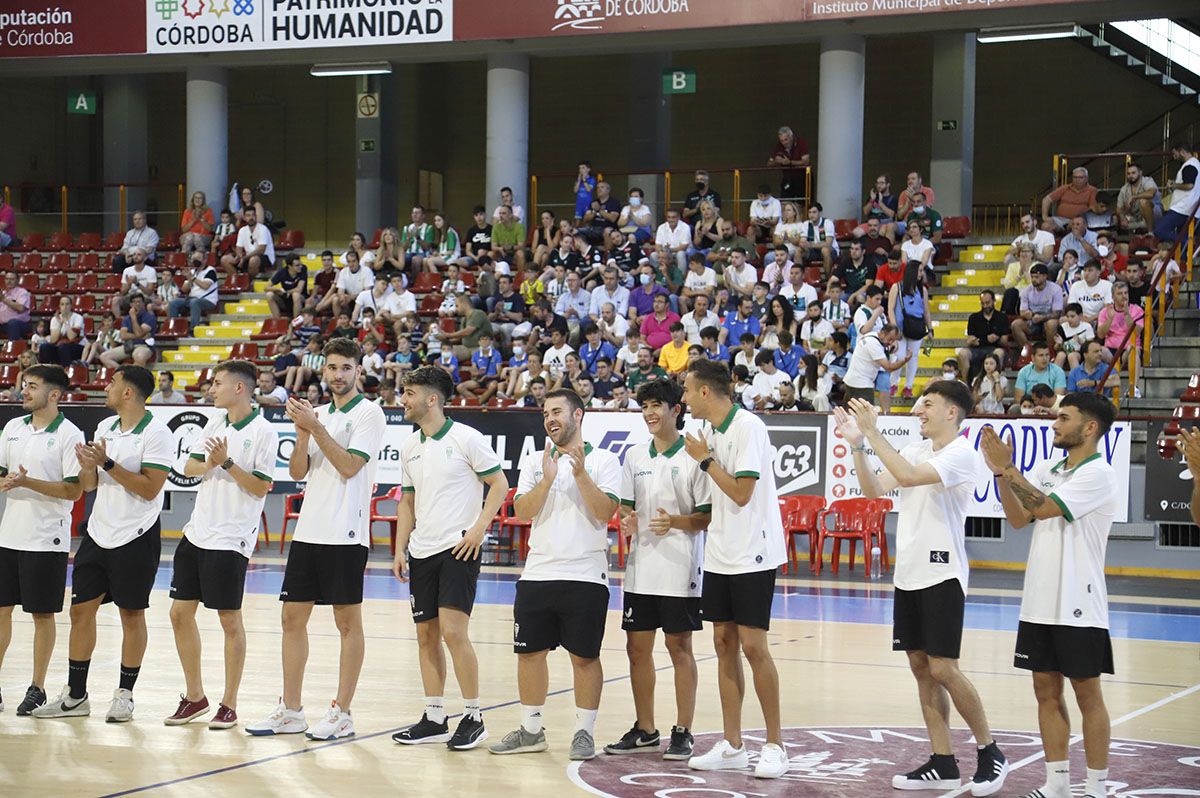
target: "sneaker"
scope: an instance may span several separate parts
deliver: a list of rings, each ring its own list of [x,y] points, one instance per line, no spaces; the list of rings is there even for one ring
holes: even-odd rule
[[[16,711],[17,716],[29,716],[37,708],[46,704],[47,700],[46,694],[44,690],[34,685],[30,685],[23,700],[19,705]]]
[[[935,756],[920,767],[905,774],[895,775],[892,781],[892,788],[902,790],[952,790],[961,786],[961,778],[956,761],[951,755]]]
[[[780,778],[788,772],[789,764],[789,759],[783,748],[776,744],[768,743],[763,745],[760,751],[754,774],[756,778]]]
[[[36,718],[52,718],[81,717],[90,715],[90,705],[86,694],[82,699],[75,700],[71,699],[69,687],[64,686],[60,694],[53,701],[43,704],[32,711],[32,716]]]
[[[451,750],[469,750],[478,746],[488,738],[488,734],[484,726],[482,719],[468,713],[462,717],[454,734],[448,742],[447,747]]]
[[[498,755],[532,753],[545,751],[548,747],[544,729],[534,734],[527,731],[522,727],[518,727],[518,729],[505,735],[500,742],[489,747],[489,752]]]
[[[978,752],[978,759],[977,770],[970,784],[972,796],[991,796],[1000,790],[1009,771],[1009,765],[1006,759],[994,741]]]
[[[425,712],[419,722],[403,729],[392,735],[393,741],[401,744],[412,745],[436,743],[448,743],[452,738],[447,722],[436,723],[428,719],[428,715]]]
[[[237,725],[238,721],[236,711],[221,703],[216,713],[209,723],[208,728],[212,730],[222,730],[231,728]]]
[[[569,752],[569,760],[580,761],[593,759],[596,755],[595,743],[592,735],[585,730],[581,729],[575,732]]]
[[[163,721],[166,726],[177,726],[184,725],[207,713],[210,707],[207,697],[203,697],[198,701],[191,701],[181,694],[178,707],[174,714]]]
[[[672,728],[670,742],[662,758],[666,760],[678,760],[685,761],[692,757],[694,749],[694,737],[686,728],[676,726]]]
[[[620,755],[646,753],[659,753],[660,735],[658,731],[646,732],[638,728],[636,724],[618,741],[605,746],[603,750],[606,754],[615,755]]]
[[[736,749],[727,741],[723,739],[717,743],[705,754],[691,757],[688,761],[688,765],[691,769],[711,771],[720,770],[741,770],[749,767],[749,757],[744,745],[740,748]]]
[[[895,397],[898,389],[898,385],[891,385],[889,390],[889,394],[891,397]]]
[[[913,392],[911,388],[906,387],[902,392],[902,398],[909,399],[913,398]]]
[[[323,741],[350,737],[355,735],[352,718],[350,713],[341,709],[336,701],[332,701],[329,709],[324,716],[306,735],[310,740]]]
[[[306,731],[308,727],[303,710],[289,710],[281,701],[272,713],[265,719],[255,724],[248,725],[244,730],[249,734],[255,736],[264,736],[301,733]]]
[[[106,716],[106,722],[115,723],[132,721],[133,716],[134,704],[131,691],[119,688],[114,691],[113,698]]]

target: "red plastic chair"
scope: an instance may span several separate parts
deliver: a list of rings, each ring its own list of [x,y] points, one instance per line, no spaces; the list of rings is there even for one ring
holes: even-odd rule
[[[16,266],[16,271],[20,274],[26,275],[35,274],[42,271],[43,267],[43,260],[42,255],[38,252],[28,252],[22,256]]]
[[[80,274],[68,290],[70,293],[81,294],[93,293],[99,291],[99,283],[98,276],[94,273],[89,273]]]
[[[818,515],[818,546],[816,563],[819,574],[821,567],[825,540],[833,539],[831,562],[833,574],[838,575],[841,541],[849,541],[849,568],[853,573],[857,542],[862,541],[864,549],[864,575],[870,579],[870,551],[873,540],[882,539],[881,550],[886,543],[883,522],[887,512],[877,499],[855,498],[836,501]]]
[[[283,318],[272,318],[265,320],[259,332],[250,336],[251,340],[270,340],[278,338],[287,332],[289,321]]]
[[[164,252],[178,249],[180,245],[179,240],[179,233],[176,231],[170,231],[161,234],[157,247],[157,251]]]
[[[858,223],[857,219],[838,219],[834,220],[835,236],[839,241],[849,240],[852,236],[853,230],[857,227]]]
[[[624,568],[627,551],[627,543],[626,538],[621,529],[620,522],[620,506],[609,521],[607,527],[608,534],[615,534],[617,542],[618,558],[617,560],[619,568]]]
[[[189,332],[189,319],[182,317],[172,317],[166,319],[156,334],[156,338],[164,340],[177,340],[187,336]]]
[[[971,230],[971,219],[967,216],[950,216],[943,219],[943,237],[957,239],[969,237]]]
[[[402,489],[400,485],[396,485],[384,495],[373,497],[370,504],[370,523],[382,522],[388,524],[390,531],[390,547],[393,557],[395,556],[398,530],[398,505],[401,499]],[[378,509],[380,503],[386,501],[397,502],[397,513],[390,515],[381,514]],[[371,540],[373,541],[373,534]]]
[[[283,553],[287,537],[288,521],[299,518],[301,505],[304,497],[304,492],[287,495],[284,500],[284,508],[280,538],[280,553]]]
[[[12,251],[17,252],[29,252],[42,250],[46,248],[46,241],[44,233],[38,232],[31,232],[24,235],[22,238],[21,244],[11,247]]]
[[[93,250],[99,250],[101,245],[101,237],[99,233],[95,232],[85,232],[80,233],[75,243],[70,247],[71,251],[78,252],[85,252]]]
[[[124,233],[115,231],[110,233],[105,237],[104,242],[100,248],[102,251],[111,252],[116,252],[122,247],[124,239]]]
[[[502,537],[507,530],[510,537],[510,550],[515,547],[521,560],[526,558],[528,551],[528,539],[532,523],[515,518],[514,501],[516,493],[516,487],[511,487],[508,492],[499,514],[494,520],[497,526],[498,534]]]
[[[252,342],[238,342],[233,345],[228,359],[235,360],[239,359],[243,360],[257,361],[259,356],[259,348],[257,344]]]
[[[817,570],[817,549],[819,516],[826,507],[825,496],[811,495],[782,496],[779,500],[783,523],[791,572],[798,573],[798,551],[795,536],[803,535],[808,537],[809,569],[814,574]],[[788,573],[789,566],[785,565],[784,572]]]
[[[72,247],[73,243],[71,235],[66,232],[56,232],[51,235],[46,248],[51,251],[58,252],[62,252],[67,250]]]
[[[413,284],[412,289],[414,293],[421,294],[439,291],[441,283],[441,276],[437,274],[429,272],[422,272],[417,275]]]
[[[288,251],[303,248],[305,244],[305,238],[303,230],[297,229],[289,229],[281,232],[279,242],[277,249],[281,251]]]

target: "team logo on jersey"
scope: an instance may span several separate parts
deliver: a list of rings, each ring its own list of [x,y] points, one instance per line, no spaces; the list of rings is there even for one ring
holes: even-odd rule
[[[929,563],[944,564],[949,564],[949,551],[930,550]]]
[[[171,469],[168,473],[168,481],[176,487],[185,488],[195,487],[202,481],[201,477],[190,477],[185,475],[179,464],[186,462],[191,452],[200,441],[208,420],[207,415],[194,411],[185,411],[175,415],[166,425],[173,435],[175,458]]]

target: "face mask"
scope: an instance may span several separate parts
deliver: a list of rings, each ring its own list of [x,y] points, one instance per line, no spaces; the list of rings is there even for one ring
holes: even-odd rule
[[[515,357],[519,357],[523,355],[524,351],[523,347],[519,346],[514,346],[512,350]]]
[[[641,197],[630,197],[629,202],[630,206],[635,208],[640,206],[642,202]]]
[[[707,189],[707,184],[703,182],[698,181],[695,185],[698,192],[703,192]]]
[[[646,285],[650,284],[652,280],[652,276],[648,274],[641,274],[639,278],[641,285]]]
[[[957,379],[957,375],[953,372],[945,371],[943,373],[943,380],[953,380]]]
[[[913,212],[919,215],[924,215],[926,212],[926,206],[922,206],[913,208]]]

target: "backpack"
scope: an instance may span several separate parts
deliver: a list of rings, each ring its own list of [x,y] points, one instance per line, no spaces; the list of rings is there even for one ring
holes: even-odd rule
[[[911,294],[905,294],[901,289],[900,294],[901,302],[899,307],[902,335],[909,340],[919,340],[924,338],[928,333],[925,323],[925,304],[923,292],[918,285],[918,289]]]

